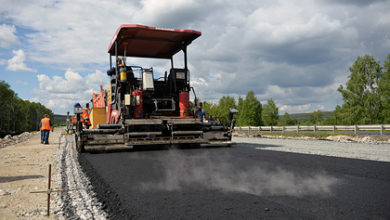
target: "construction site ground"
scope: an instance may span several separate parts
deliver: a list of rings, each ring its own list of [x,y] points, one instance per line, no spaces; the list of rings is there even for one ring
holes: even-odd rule
[[[58,148],[60,130],[56,129],[54,133],[50,132],[49,145],[40,144],[40,137],[39,133],[35,133],[29,140],[15,145],[10,145],[0,149],[0,219],[41,219],[46,214],[47,198],[47,193],[29,193],[36,191],[43,191],[47,190],[48,180],[48,168],[49,164],[53,164],[52,173],[53,177],[52,186],[54,189],[59,187],[56,183],[55,176],[58,177],[55,163],[56,161],[54,156]],[[51,205],[53,213],[49,219],[58,219],[54,213],[57,209],[57,195],[52,192],[51,199]]]

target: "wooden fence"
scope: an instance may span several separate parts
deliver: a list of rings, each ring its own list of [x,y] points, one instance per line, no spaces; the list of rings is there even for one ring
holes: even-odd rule
[[[253,126],[237,127],[236,126],[234,130],[238,132],[249,132],[247,133],[256,132],[262,132],[267,131],[271,133],[274,132],[298,132],[296,133],[307,131],[317,132],[318,131],[329,131],[334,133],[338,131],[352,131],[355,135],[359,131],[378,131],[380,135],[383,135],[385,131],[390,131],[390,125],[353,125],[349,126],[343,125],[315,125],[311,126],[301,125],[297,125],[295,126]]]

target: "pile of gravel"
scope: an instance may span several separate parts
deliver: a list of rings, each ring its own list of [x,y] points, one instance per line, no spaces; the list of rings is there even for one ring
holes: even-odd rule
[[[12,145],[23,142],[27,141],[33,136],[39,133],[39,131],[36,131],[32,132],[25,132],[21,134],[12,136],[11,135],[7,135],[3,138],[1,139],[0,137],[0,148],[6,147],[7,146]]]
[[[386,140],[384,139],[386,138],[380,138],[379,140],[372,136],[353,136],[355,137],[349,136],[340,135],[336,136],[330,136],[325,139],[338,142],[346,143],[357,142],[355,143],[373,144],[386,144],[390,143],[390,139]],[[383,140],[380,140],[381,139]]]

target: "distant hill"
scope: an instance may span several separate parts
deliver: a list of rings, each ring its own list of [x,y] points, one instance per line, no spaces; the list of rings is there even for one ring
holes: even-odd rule
[[[54,126],[64,126],[66,125],[66,121],[67,117],[66,115],[56,115],[55,113],[53,121]]]
[[[290,118],[293,119],[295,119],[299,121],[309,121],[309,117],[311,113],[293,113],[295,114],[290,114]],[[322,118],[325,119],[325,118],[333,116],[333,111],[323,111],[322,114]],[[282,116],[283,115],[279,116],[282,117]]]

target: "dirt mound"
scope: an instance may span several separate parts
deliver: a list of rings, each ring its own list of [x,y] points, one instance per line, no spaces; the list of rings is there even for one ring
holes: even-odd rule
[[[12,136],[10,135],[6,135],[4,138],[0,139],[0,148],[6,147],[7,146],[12,145],[23,142],[27,141],[34,135],[40,132],[36,131],[33,131],[35,132],[25,132],[21,134]]]

